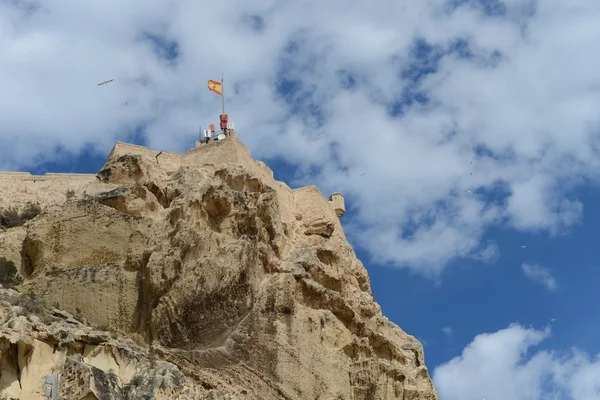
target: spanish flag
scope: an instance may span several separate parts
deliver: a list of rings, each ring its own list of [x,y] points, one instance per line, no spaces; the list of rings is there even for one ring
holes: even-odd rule
[[[222,95],[222,83],[214,80],[208,80],[208,89],[213,92],[219,95]]]

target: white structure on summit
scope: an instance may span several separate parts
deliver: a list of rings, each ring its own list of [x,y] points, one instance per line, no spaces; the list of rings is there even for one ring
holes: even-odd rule
[[[199,144],[208,143],[212,140],[223,140],[229,137],[234,137],[236,136],[234,123],[225,121],[223,121],[223,115],[221,115],[222,120],[221,124],[222,130],[216,133],[214,124],[211,124],[210,127],[202,130],[202,134],[200,138]],[[224,117],[227,117],[226,113]]]

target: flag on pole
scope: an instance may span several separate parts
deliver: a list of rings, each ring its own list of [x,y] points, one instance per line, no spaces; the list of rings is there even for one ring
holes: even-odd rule
[[[208,80],[208,89],[213,92],[219,95],[222,95],[222,83],[214,80]]]

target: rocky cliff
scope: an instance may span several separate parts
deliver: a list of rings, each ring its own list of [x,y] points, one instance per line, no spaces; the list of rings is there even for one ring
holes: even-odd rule
[[[236,138],[201,145],[178,158],[173,156],[161,164],[160,152],[113,151],[94,180],[74,191],[68,200],[43,203],[43,212],[25,225],[0,232],[0,256],[16,262],[25,281],[19,289],[33,297],[6,290],[0,294],[1,398],[42,399],[42,386],[45,375],[61,373],[61,399],[306,399],[315,400],[438,399],[424,363],[422,344],[385,318],[372,296],[368,275],[347,241],[333,206],[315,187],[293,189],[273,179],[272,172],[263,164],[252,159],[247,149]]]

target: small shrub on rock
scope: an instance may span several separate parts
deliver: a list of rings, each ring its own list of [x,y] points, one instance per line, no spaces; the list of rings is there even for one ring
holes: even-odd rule
[[[10,288],[14,288],[22,283],[22,277],[18,274],[17,269],[14,263],[4,258],[0,258],[0,284],[6,287]]]
[[[26,222],[34,218],[41,213],[42,210],[40,206],[29,201],[25,206],[20,212],[14,207],[10,207],[6,209],[0,209],[0,228],[6,229],[15,227],[23,225]]]
[[[0,209],[0,227],[7,229],[13,227],[20,225],[20,219],[18,211],[15,207],[11,207],[6,209]]]
[[[34,292],[32,292],[21,296],[16,300],[16,304],[14,304],[22,307],[25,314],[33,314],[39,316],[43,316],[48,307],[44,300],[37,297]]]
[[[33,219],[34,218],[41,213],[42,209],[41,208],[38,204],[33,204],[35,203],[28,202],[25,207],[21,210],[20,217],[22,224],[29,220]]]

